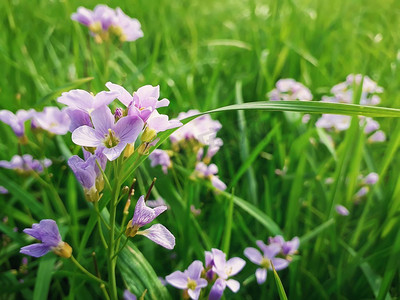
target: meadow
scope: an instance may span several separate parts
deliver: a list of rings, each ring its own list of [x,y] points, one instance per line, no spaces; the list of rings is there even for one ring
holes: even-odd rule
[[[50,159],[52,163],[48,168],[43,160],[32,171],[10,170],[0,163],[0,186],[6,190],[0,197],[0,299],[130,299],[127,290],[139,299],[188,299],[193,282],[189,280],[183,292],[170,283],[169,275],[186,269],[196,260],[205,264],[201,279],[197,278],[197,286],[206,279],[208,284],[201,292],[200,299],[207,299],[215,281],[225,285],[230,275],[222,276],[217,266],[205,263],[205,251],[211,251],[216,261],[218,248],[229,258],[238,257],[246,263],[232,278],[241,284],[235,294],[228,285],[221,299],[398,299],[400,295],[400,176],[400,110],[400,2],[392,0],[341,0],[327,1],[309,0],[177,1],[155,0],[118,1],[32,0],[1,0],[0,5],[2,31],[0,35],[0,112],[34,109],[41,112],[47,106],[65,107],[70,90],[79,89],[94,93],[112,90],[107,82],[122,86],[131,93],[146,85],[160,86],[160,99],[167,98],[171,103],[159,110],[171,120],[188,111],[211,112],[178,129],[170,122],[167,130],[138,132],[119,158],[107,156],[107,168],[98,161],[92,167],[103,187],[92,195],[82,185],[86,172],[80,178],[69,160],[74,154],[83,157],[82,145],[94,155],[93,145],[78,143],[77,133],[49,133],[39,121],[29,121],[24,124],[25,138],[20,138],[4,120],[0,124],[0,161],[10,161],[14,155],[30,154],[36,159]],[[92,10],[97,4],[119,7],[126,15],[139,21],[144,35],[134,41],[111,39],[100,43],[87,27],[71,18],[80,5]],[[20,253],[20,249],[38,241],[22,231],[46,219],[56,220],[62,238],[72,249],[49,247],[49,253],[39,258]],[[142,194],[146,202],[162,198],[167,211],[148,211],[156,227],[159,221],[175,238],[145,238],[135,208]],[[284,78],[292,78],[309,89],[313,101],[271,101],[271,93]],[[347,84],[352,104],[320,101],[332,96],[331,88],[347,79],[349,74],[361,74],[360,81]],[[256,241],[263,241],[275,255],[262,262],[261,269],[268,270],[265,282],[259,283],[255,273],[258,266],[249,256],[249,247],[265,249]],[[322,114],[351,115],[344,121],[346,128],[316,126]],[[363,105],[364,85],[370,78],[381,88],[370,93],[381,97],[378,105]],[[386,136],[375,142],[361,116],[372,116]],[[285,252],[282,247],[275,251],[279,234],[287,241],[299,239],[299,246]],[[119,101],[111,104],[116,121],[129,117]],[[122,135],[113,140],[113,126],[106,140],[113,146],[123,140]],[[284,263],[288,265],[274,273],[271,262]],[[192,121],[194,113],[179,117],[182,124]],[[156,157],[155,146],[166,151]],[[206,151],[215,146],[215,152],[209,158]],[[53,118],[60,119],[53,115],[45,115],[43,122]],[[336,209],[338,205],[347,208],[348,213]],[[129,124],[137,122],[147,123],[132,117]],[[140,115],[147,110],[142,107],[135,112]],[[213,162],[219,171],[208,169]],[[271,260],[277,254],[280,260]]]

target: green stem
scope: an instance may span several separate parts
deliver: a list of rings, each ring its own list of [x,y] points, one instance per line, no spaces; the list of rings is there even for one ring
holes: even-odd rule
[[[97,212],[98,218],[97,226],[98,228],[100,237],[104,247],[106,248],[104,249],[108,249],[108,246],[103,234],[101,220],[101,216],[98,205],[98,204],[97,200],[94,204],[96,212]]]
[[[92,274],[81,265],[74,257],[75,256],[71,256],[70,258],[73,263],[85,274],[92,279],[98,282],[103,285],[107,285],[107,283],[97,277],[96,276]]]
[[[119,180],[119,176],[118,178],[120,167],[120,157],[114,165],[114,175],[115,177],[114,182],[114,186],[112,190],[112,195],[110,203],[110,229],[108,251],[108,271],[109,275],[110,297],[113,300],[118,300],[117,295],[116,276],[115,272],[116,264],[116,260],[113,259],[115,254],[115,242],[114,240],[116,224],[116,205],[118,200],[119,194],[120,185]]]

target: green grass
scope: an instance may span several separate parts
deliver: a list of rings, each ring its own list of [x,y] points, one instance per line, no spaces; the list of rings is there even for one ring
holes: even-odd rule
[[[95,44],[84,27],[70,20],[70,16],[82,2],[78,1],[19,1],[5,0],[0,2],[0,64],[3,76],[0,82],[0,108],[13,110],[32,107],[39,109],[47,105],[57,105],[56,98],[63,92],[77,87],[99,93],[107,81],[118,83],[132,91],[145,84],[161,85],[161,96],[171,100],[169,108],[162,111],[174,117],[181,111],[192,109],[206,111],[230,105],[264,100],[279,78],[293,78],[309,86],[316,100],[328,93],[330,88],[351,73],[365,73],[385,88],[380,107],[400,108],[400,57],[400,3],[393,0],[344,0],[326,1],[310,0],[256,1],[167,0],[104,1],[112,7],[120,6],[127,14],[140,20],[145,37],[134,42],[111,46],[109,66],[105,73],[104,46]],[[135,263],[125,250],[119,264],[118,286],[122,289],[125,281],[139,295],[145,287],[154,286],[154,274],[164,277],[174,271],[185,269],[193,259],[204,260],[204,251],[214,247],[229,250],[229,256],[243,256],[243,249],[282,231],[286,238],[302,237],[299,255],[288,269],[277,273],[289,299],[395,299],[400,297],[399,255],[400,195],[399,165],[400,127],[398,118],[378,118],[388,137],[387,143],[367,144],[355,121],[347,132],[334,135],[334,148],[330,149],[320,142],[319,134],[314,125],[318,115],[313,116],[308,125],[288,121],[282,112],[248,110],[221,112],[211,115],[224,125],[218,135],[224,140],[224,145],[212,161],[219,166],[219,176],[229,187],[226,193],[214,194],[205,182],[188,180],[191,170],[180,165],[166,177],[159,168],[151,169],[147,161],[134,172],[138,180],[136,198],[145,193],[155,175],[158,179],[152,196],[161,195],[173,208],[158,219],[176,235],[177,245],[172,253],[142,238],[134,239],[134,244],[143,254],[134,249]],[[84,280],[68,260],[52,258],[29,259],[28,274],[16,273],[21,263],[20,247],[28,242],[21,230],[44,218],[55,218],[63,227],[63,238],[74,248],[74,254],[90,271],[94,272],[91,253],[96,250],[99,266],[106,266],[97,230],[93,230],[97,217],[66,165],[66,158],[79,152],[79,147],[73,145],[69,136],[53,138],[45,134],[30,137],[36,145],[17,147],[17,141],[9,127],[0,123],[0,159],[9,159],[18,152],[51,158],[54,162],[43,182],[1,169],[0,183],[11,190],[11,195],[0,196],[0,217],[8,217],[7,223],[1,223],[2,239],[9,239],[7,246],[0,246],[0,294],[0,299],[45,299],[48,292],[50,299],[98,298],[102,295],[97,283]],[[265,285],[258,286],[254,278],[255,267],[248,261],[246,266],[236,279],[243,283],[239,295],[226,291],[226,299],[276,299],[281,295],[270,271]],[[354,203],[353,194],[358,191],[357,177],[373,171],[380,175],[380,181],[360,203]],[[346,218],[334,214],[333,206],[340,203],[351,209],[351,215]],[[159,286],[145,296],[157,299],[168,292]],[[190,203],[202,209],[201,216],[195,217],[190,212]],[[92,9],[98,2],[85,0],[85,6]],[[335,178],[332,185],[324,184],[327,177]],[[173,288],[167,288],[174,299],[178,294]],[[126,176],[125,184],[130,186],[132,175]],[[122,216],[123,203],[116,217]],[[19,233],[12,232],[13,227],[19,227]],[[276,169],[286,171],[276,176]]]

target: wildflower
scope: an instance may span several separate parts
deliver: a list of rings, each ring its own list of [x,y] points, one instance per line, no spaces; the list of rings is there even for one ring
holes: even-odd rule
[[[158,133],[163,131],[181,126],[183,126],[181,122],[177,120],[169,120],[168,116],[167,115],[159,114],[155,109],[151,114],[146,123],[146,127],[141,139],[144,143],[145,142],[149,143],[154,140]]]
[[[43,172],[44,168],[48,167],[52,164],[51,160],[47,159],[41,160],[40,161],[35,159],[30,155],[26,154],[22,156],[16,155],[14,155],[10,162],[4,160],[0,161],[0,167],[2,167],[8,169],[13,169],[21,173],[27,173],[33,171],[35,171],[39,173]]]
[[[384,142],[386,140],[386,136],[384,132],[380,130],[377,131],[368,138],[368,141],[373,143],[374,142]]]
[[[277,235],[277,236],[271,238],[270,236],[269,241],[269,243],[278,245],[281,249],[281,254],[290,260],[290,256],[294,254],[296,254],[300,244],[300,241],[298,237],[294,237],[293,239],[289,241],[285,241],[283,237],[281,235]],[[268,246],[266,245],[261,241],[257,241],[257,245],[258,245],[260,249],[263,249]]]
[[[240,289],[240,283],[236,280],[229,278],[232,276],[236,275],[242,270],[246,263],[242,258],[236,257],[230,259],[226,262],[226,254],[220,250],[213,248],[211,252],[213,257],[213,266],[212,268],[213,272],[217,274],[219,278],[216,281],[211,289],[209,297],[212,300],[221,298],[224,291],[227,286],[230,290],[235,293]]]
[[[46,254],[51,251],[60,256],[67,258],[71,257],[72,249],[68,243],[63,242],[58,229],[56,222],[54,220],[47,219],[41,220],[39,224],[33,224],[31,229],[29,228],[23,230],[24,233],[28,234],[37,239],[43,243],[38,243],[27,246],[21,248],[20,253],[35,257],[40,257]]]
[[[129,116],[121,118],[115,124],[115,119],[109,108],[107,106],[103,106],[92,112],[91,117],[94,128],[86,125],[77,128],[72,134],[72,139],[75,144],[88,147],[104,147],[103,152],[106,157],[111,161],[119,157],[126,145],[134,142],[143,128],[143,121],[136,116]]]
[[[162,171],[163,169],[164,174],[167,174],[168,170],[172,165],[172,163],[167,151],[156,149],[149,155],[149,157],[151,161],[151,166],[154,167],[158,165],[162,166]]]
[[[361,187],[359,191],[356,193],[355,198],[358,199],[363,197],[369,192],[369,188],[368,186],[365,186]]]
[[[42,112],[37,112],[33,114],[33,118],[35,125],[51,133],[59,135],[63,135],[67,133],[69,129],[71,121],[65,109],[61,110],[57,107],[45,107]]]
[[[127,16],[119,7],[115,10],[105,5],[97,5],[92,11],[83,7],[79,7],[76,13],[72,14],[71,19],[76,21],[88,27],[92,34],[95,38],[96,42],[100,43],[108,39],[110,34],[117,36],[122,42],[127,41],[134,41],[143,36],[140,23],[137,19],[133,19]]]
[[[167,210],[167,206],[158,206],[153,209],[149,207],[145,204],[144,196],[141,196],[138,201],[136,205],[133,218],[129,222],[126,228],[125,235],[132,237],[136,235],[143,235],[151,240],[156,243],[168,249],[173,249],[175,245],[175,238],[172,234],[167,228],[160,224],[156,224],[145,230],[139,231],[141,227],[148,224],[154,220],[155,218],[166,210]]]
[[[275,257],[281,250],[280,245],[276,244],[265,245],[262,241],[257,241],[257,244],[263,252],[263,254],[258,250],[252,247],[249,247],[244,250],[244,255],[252,262],[260,266],[262,268],[258,268],[255,273],[258,285],[265,282],[267,277],[267,269],[272,270],[272,264],[276,270],[281,270],[285,268],[289,265],[288,261],[284,259]]]
[[[340,215],[344,216],[348,216],[350,212],[349,212],[347,208],[341,205],[336,205],[335,208],[336,212]]]
[[[0,121],[1,121],[10,126],[18,138],[20,138],[22,142],[25,142],[25,132],[24,125],[26,121],[32,118],[32,116],[35,112],[36,111],[32,109],[28,110],[24,110],[20,109],[15,114],[7,110],[0,110]]]
[[[161,206],[166,206],[168,210],[170,208],[168,204],[167,204],[163,198],[160,197],[155,200],[147,200],[146,202],[147,206],[153,208]]]
[[[5,187],[1,186],[0,187],[0,194],[7,194],[8,192],[8,191]]]
[[[188,268],[188,269],[183,272],[179,271],[176,271],[169,275],[165,278],[167,282],[176,288],[186,290],[188,294],[191,299],[198,299],[202,288],[207,287],[207,281],[200,277],[203,270],[204,269],[201,261],[195,259]]]
[[[376,184],[376,183],[379,179],[379,175],[377,173],[373,172],[372,172],[368,174],[363,180],[364,183],[368,185],[372,185]]]
[[[197,162],[195,170],[198,176],[210,179],[211,182],[214,187],[219,190],[224,190],[228,187],[214,174],[218,174],[218,167],[214,164],[207,165],[202,162]]]
[[[158,100],[160,94],[160,90],[159,86],[146,85],[140,88],[131,95],[126,89],[119,85],[107,81],[106,86],[110,91],[119,92],[117,99],[129,109],[129,114],[136,114],[140,116],[145,123],[152,112],[161,107],[165,107],[169,105],[169,100],[167,99]]]
[[[312,100],[312,95],[309,89],[302,84],[298,82],[293,79],[280,79],[276,84],[276,88],[267,94],[271,101],[282,100],[293,100],[308,101]]]
[[[85,197],[89,202],[94,202],[99,200],[99,193],[104,189],[104,183],[102,175],[96,163],[97,155],[92,155],[86,159],[86,161],[75,155],[68,160],[68,164],[74,173],[78,181],[82,186],[84,190]]]
[[[342,131],[347,130],[350,126],[351,121],[351,117],[349,116],[342,115],[328,114],[323,114],[318,120],[316,123],[316,127],[328,129],[334,129],[338,131]]]
[[[135,300],[138,298],[128,290],[125,290],[123,294],[123,299],[126,300]]]

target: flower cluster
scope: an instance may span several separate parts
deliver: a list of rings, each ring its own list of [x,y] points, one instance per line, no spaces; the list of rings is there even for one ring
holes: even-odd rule
[[[164,173],[167,173],[168,169],[172,167],[172,163],[171,158],[175,153],[179,153],[181,150],[192,156],[195,155],[196,161],[193,174],[196,177],[208,179],[216,189],[225,190],[226,186],[219,178],[216,174],[218,173],[218,167],[214,164],[210,164],[212,158],[219,150],[223,143],[222,139],[217,137],[217,133],[222,127],[221,123],[212,119],[210,115],[201,115],[175,131],[170,137],[173,151],[155,150],[150,156],[151,162],[151,166],[161,165]],[[199,113],[197,110],[190,110],[190,111],[180,113],[177,119],[182,120],[186,118],[191,117]]]
[[[307,101],[311,101],[313,97],[309,89],[302,84],[298,82],[293,79],[287,78],[289,79],[282,79],[278,80],[276,84],[276,88],[269,92],[268,96],[271,101],[285,100],[283,101],[294,100]]]
[[[236,293],[240,288],[240,283],[236,280],[229,278],[239,273],[245,265],[245,261],[243,259],[236,257],[226,260],[226,254],[218,249],[212,249],[211,252],[206,250],[205,255],[206,270],[204,268],[202,262],[196,259],[184,272],[176,271],[165,277],[167,283],[179,289],[183,289],[191,299],[198,299],[202,289],[207,287],[209,282],[214,282],[209,294],[208,299],[217,300],[221,298],[226,287],[227,287]]]
[[[354,75],[353,73],[347,76],[346,81],[335,85],[331,90],[332,96],[323,96],[321,102],[338,103],[353,103],[354,87],[358,87],[361,83],[362,78],[361,74]],[[346,130],[350,127],[351,117],[349,116],[330,114],[323,114],[316,123],[316,127],[323,128],[329,130],[342,131]],[[380,87],[366,75],[363,81],[360,103],[362,105],[376,105],[380,103],[380,97],[375,94],[383,92],[383,88]],[[378,122],[368,117],[360,117],[360,125],[363,129],[364,133],[369,136],[368,141],[371,142],[383,142],[386,138],[385,133],[381,130]]]
[[[83,7],[79,7],[76,13],[72,14],[71,19],[76,21],[88,27],[96,42],[99,43],[109,40],[111,34],[118,37],[121,42],[128,41],[134,41],[144,36],[141,29],[141,25],[139,21],[128,16],[118,7],[114,10],[106,5],[97,5],[93,11]]]
[[[25,133],[25,122],[31,119],[31,127],[34,129],[42,129],[50,133],[58,135],[63,135],[67,133],[70,125],[70,118],[65,110],[61,110],[57,107],[53,107],[49,106],[44,108],[42,112],[35,111],[34,109],[24,110],[22,109],[17,111],[15,114],[10,111],[6,110],[0,110],[0,121],[10,126],[14,132],[17,137],[19,138],[21,143],[26,143],[27,139]]]
[[[26,154],[22,156],[16,155],[14,155],[10,161],[1,160],[0,163],[0,167],[8,169],[12,169],[18,172],[19,173],[28,173],[33,171],[39,173],[43,172],[44,168],[48,168],[52,164],[52,160],[48,159],[39,160],[33,159],[32,155]]]
[[[298,237],[293,238],[291,241],[285,241],[282,236],[279,235],[275,237],[269,238],[269,244],[267,245],[261,240],[256,241],[257,245],[261,251],[261,252],[255,248],[249,247],[244,250],[244,255],[252,262],[261,267],[257,269],[255,274],[258,284],[261,284],[265,282],[267,277],[267,270],[271,270],[275,267],[275,270],[281,270],[287,267],[291,261],[293,255],[297,253],[300,242]]]

